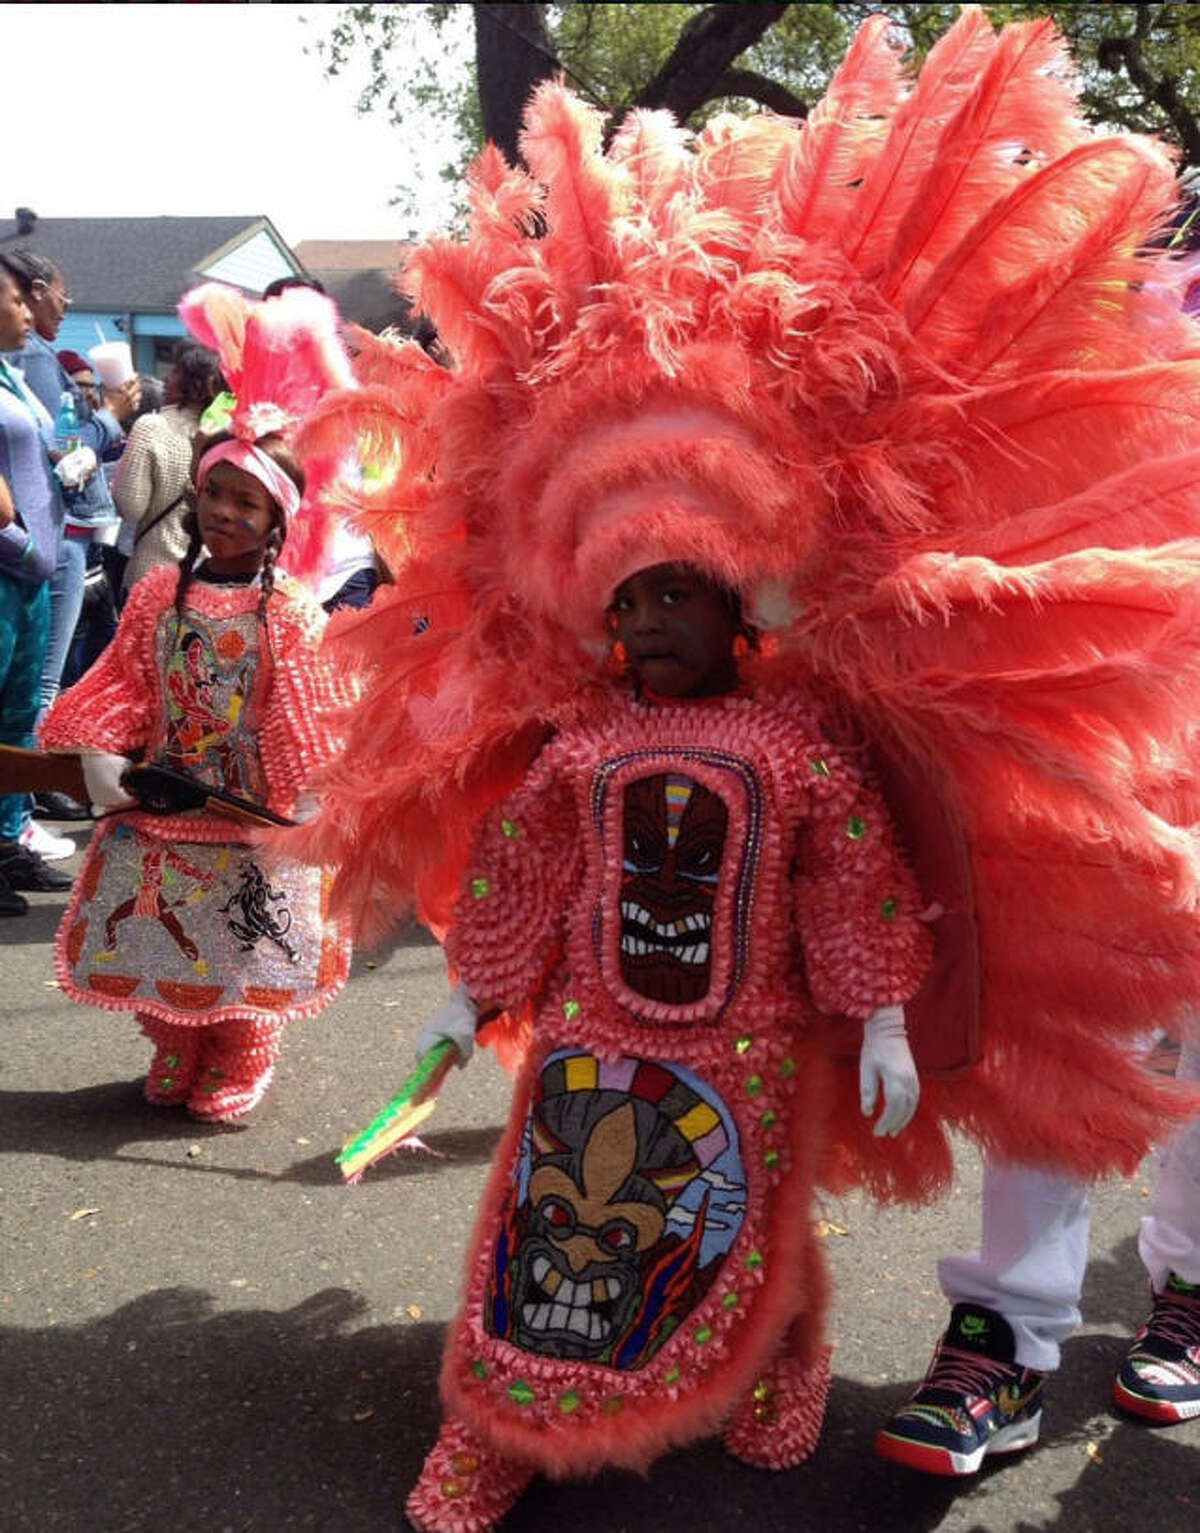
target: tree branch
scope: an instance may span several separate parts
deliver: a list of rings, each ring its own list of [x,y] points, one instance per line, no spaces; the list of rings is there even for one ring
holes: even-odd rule
[[[1200,164],[1200,123],[1179,95],[1177,79],[1168,73],[1156,78],[1146,65],[1142,51],[1142,40],[1147,34],[1149,25],[1148,6],[1139,6],[1134,35],[1102,38],[1098,43],[1097,56],[1100,67],[1111,73],[1119,73],[1123,69],[1130,81],[1147,102],[1159,106],[1178,134],[1188,164]]]
[[[786,4],[711,4],[691,18],[683,28],[673,50],[655,76],[636,95],[631,106],[669,109],[682,124],[696,109],[717,94],[716,84],[732,63],[748,47],[758,40],[789,9]]]
[[[513,164],[519,160],[518,139],[524,105],[538,82],[557,74],[562,67],[550,43],[546,28],[544,4],[476,4],[472,5],[475,23],[477,78],[485,137],[498,145]]]
[[[719,75],[709,98],[740,97],[755,101],[781,115],[804,119],[809,113],[809,104],[780,83],[749,69],[731,67]]]

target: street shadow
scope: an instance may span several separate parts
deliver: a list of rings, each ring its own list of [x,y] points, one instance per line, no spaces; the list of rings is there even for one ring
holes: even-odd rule
[[[401,1526],[399,1508],[437,1431],[441,1326],[410,1322],[356,1328],[364,1301],[344,1289],[323,1290],[289,1311],[218,1310],[203,1291],[160,1289],[83,1325],[27,1330],[0,1326],[0,1489],[7,1533],[45,1533],[46,1529],[134,1530],[169,1527],[176,1533],[285,1528],[370,1533]],[[963,1483],[926,1478],[874,1459],[869,1442],[875,1426],[900,1402],[904,1390],[835,1379],[823,1439],[812,1461],[780,1475],[753,1470],[728,1458],[713,1440],[664,1457],[643,1477],[611,1471],[585,1483],[535,1482],[501,1526],[505,1533],[570,1525],[579,1533],[643,1533],[648,1528],[707,1533],[792,1533],[801,1526],[827,1533],[930,1533],[944,1525],[968,1533],[1004,1528],[1051,1533],[1122,1527],[1134,1533],[1192,1525],[1200,1474],[1200,1450],[1166,1434],[1117,1425],[1096,1459],[1079,1454],[1079,1475],[1040,1522],[1020,1521],[1031,1505],[1047,1505],[1036,1452]],[[1047,1442],[1084,1428],[1100,1401],[1084,1397],[1073,1358],[1065,1363]],[[1004,1516],[998,1520],[997,1476],[1018,1476]]]
[[[452,1129],[422,1133],[417,1144],[396,1149],[373,1164],[364,1174],[373,1181],[400,1180],[415,1176],[423,1176],[466,1163],[489,1164],[503,1135],[504,1129],[499,1125],[480,1129]]]
[[[162,1289],[84,1325],[28,1331],[0,1327],[0,1492],[5,1530],[96,1529],[99,1533],[156,1528],[211,1533],[213,1529],[375,1529],[397,1527],[397,1503],[436,1430],[436,1381],[440,1350],[440,1330],[428,1325],[351,1330],[364,1305],[353,1293],[327,1289],[285,1313],[250,1310],[217,1312],[209,1295],[195,1291]]]
[[[258,1168],[213,1165],[202,1158],[180,1159],[178,1146],[244,1132],[254,1126],[253,1117],[230,1124],[206,1123],[187,1116],[183,1109],[154,1107],[144,1099],[140,1077],[132,1081],[109,1082],[68,1092],[0,1092],[0,1155],[27,1153],[81,1162],[123,1160],[189,1174],[212,1175],[233,1180],[293,1183],[311,1187],[341,1184],[343,1178],[334,1160],[341,1146],[332,1145],[277,1172]],[[504,1131],[499,1125],[487,1128],[434,1131],[422,1137],[423,1148],[397,1150],[370,1168],[366,1174],[373,1182],[432,1175],[468,1163],[488,1164]],[[171,1154],[160,1157],[145,1153],[147,1144],[173,1147]],[[135,1145],[137,1153],[124,1153]]]
[[[424,925],[414,920],[405,920],[392,927],[388,933],[372,946],[355,949],[354,968],[382,968],[395,951],[423,948],[437,949],[441,944]]]
[[[51,901],[27,896],[29,908],[25,915],[0,919],[0,947],[49,943],[53,941],[69,898],[69,891],[63,891],[61,896]],[[53,978],[53,966],[47,962],[46,979]]]
[[[26,1153],[86,1163],[97,1161],[127,1161],[181,1171],[220,1175],[243,1180],[279,1180],[279,1176],[249,1168],[218,1167],[195,1161],[179,1161],[177,1148],[174,1156],[159,1159],[144,1153],[123,1154],[127,1147],[154,1144],[175,1146],[243,1132],[253,1124],[251,1119],[231,1124],[205,1123],[186,1116],[181,1108],[153,1107],[143,1096],[143,1077],[129,1081],[108,1082],[72,1091],[0,1091],[0,1154]]]

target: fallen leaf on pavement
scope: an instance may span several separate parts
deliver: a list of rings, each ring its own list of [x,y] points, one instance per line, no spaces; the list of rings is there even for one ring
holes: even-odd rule
[[[102,1210],[98,1207],[83,1207],[75,1210],[68,1218],[72,1222],[97,1214]]]
[[[849,1232],[847,1228],[826,1219],[821,1219],[816,1222],[815,1232],[818,1238],[825,1238],[831,1234],[845,1237]]]

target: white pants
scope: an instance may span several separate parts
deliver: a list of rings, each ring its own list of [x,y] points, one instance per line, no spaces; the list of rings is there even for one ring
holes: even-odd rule
[[[940,1285],[948,1301],[983,1305],[1002,1314],[1013,1328],[1019,1365],[1048,1371],[1058,1367],[1061,1341],[1080,1324],[1079,1300],[1087,1258],[1089,1212],[1086,1182],[1025,1166],[986,1159],[984,1164],[981,1245],[976,1252],[943,1258],[938,1267]],[[1200,1282],[1200,1115],[1180,1130],[1159,1159],[1149,1214],[1141,1221],[1139,1250],[1155,1291],[1161,1289],[1170,1270],[1189,1282]],[[1182,1045],[1177,1070],[1178,1078],[1200,1079],[1200,1041]]]

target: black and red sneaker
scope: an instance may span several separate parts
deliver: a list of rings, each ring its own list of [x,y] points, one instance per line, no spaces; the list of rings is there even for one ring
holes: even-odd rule
[[[1163,1291],[1154,1295],[1152,1312],[1138,1332],[1114,1379],[1113,1400],[1122,1410],[1159,1424],[1171,1424],[1200,1417],[1200,1283],[1189,1283],[1173,1272],[1168,1275]]]
[[[948,1328],[938,1343],[926,1377],[912,1397],[876,1435],[875,1446],[878,1455],[926,1473],[957,1477],[976,1473],[986,1455],[1014,1453],[1037,1442],[1041,1417],[1041,1396],[1046,1374],[1016,1364],[1014,1335],[1006,1319],[991,1309],[959,1302],[953,1307]]]

